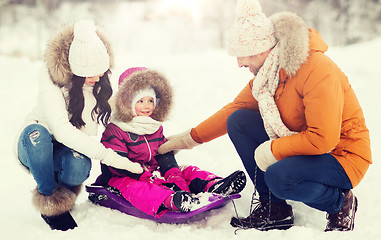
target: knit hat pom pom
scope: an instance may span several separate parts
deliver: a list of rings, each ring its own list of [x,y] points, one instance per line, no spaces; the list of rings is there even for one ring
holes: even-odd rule
[[[245,18],[246,17],[258,15],[263,14],[262,11],[261,5],[259,4],[258,0],[238,0],[236,7],[236,11],[237,17],[241,17]]]
[[[79,40],[85,41],[91,39],[96,33],[96,28],[93,21],[91,20],[80,20],[82,21],[78,21],[75,25],[74,32],[74,36]]]

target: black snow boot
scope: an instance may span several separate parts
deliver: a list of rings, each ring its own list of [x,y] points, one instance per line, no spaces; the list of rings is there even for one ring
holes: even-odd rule
[[[223,179],[222,179],[210,187],[207,191],[208,192],[220,194],[225,195],[230,195],[241,192],[244,188],[246,184],[246,177],[244,172],[239,170],[234,172],[227,177]]]
[[[273,229],[284,230],[289,228],[293,226],[294,220],[293,212],[292,211],[292,207],[285,202],[272,202],[260,200],[260,202],[247,218],[239,218],[233,217],[230,224],[234,227],[243,229],[247,229],[254,228],[263,231],[271,230]]]
[[[66,212],[59,215],[53,216],[48,216],[41,214],[41,215],[45,222],[49,225],[52,230],[58,230],[65,231],[71,229],[73,229],[78,226],[77,225],[75,221],[69,212]]]
[[[76,223],[69,212],[72,208],[79,193],[81,186],[75,187],[71,189],[62,186],[58,186],[57,190],[50,195],[44,195],[40,193],[36,187],[32,195],[32,201],[34,205],[39,211],[42,217],[49,226],[53,229],[65,231],[77,227]]]
[[[173,203],[174,206],[181,212],[187,212],[191,211],[194,205],[199,203],[199,199],[197,198],[193,198],[191,194],[189,192],[183,191],[179,191],[174,194],[172,199]]]
[[[354,229],[355,214],[357,210],[358,203],[357,198],[356,198],[351,190],[347,190],[343,193],[345,197],[342,207],[338,213],[334,214],[327,214],[327,218],[328,222],[325,231],[350,231]]]

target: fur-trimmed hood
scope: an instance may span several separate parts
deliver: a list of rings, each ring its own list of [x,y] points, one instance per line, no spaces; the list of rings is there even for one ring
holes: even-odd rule
[[[151,70],[146,70],[133,73],[124,80],[119,86],[118,92],[116,94],[114,101],[115,106],[114,107],[113,117],[117,120],[123,122],[129,122],[133,119],[134,115],[131,108],[132,104],[132,100],[134,96],[138,91],[149,87],[153,88],[156,94],[157,104],[153,112],[152,118],[157,121],[162,122],[168,117],[170,109],[172,105],[172,98],[173,94],[172,88],[169,84],[168,80],[161,74],[155,71]]]
[[[273,24],[275,29],[275,36],[280,46],[280,67],[284,69],[289,77],[295,75],[303,63],[305,63],[309,54],[309,36],[310,32],[304,20],[295,14],[290,12],[281,12],[268,17]],[[325,51],[324,48],[320,50]]]
[[[74,38],[74,24],[65,24],[53,37],[47,44],[46,49],[44,55],[44,59],[51,79],[54,84],[60,87],[68,86],[73,75],[69,63],[68,59],[69,55],[69,50],[72,42]],[[113,56],[109,42],[99,29],[96,29],[97,34],[104,44],[110,58],[110,69],[113,64]]]

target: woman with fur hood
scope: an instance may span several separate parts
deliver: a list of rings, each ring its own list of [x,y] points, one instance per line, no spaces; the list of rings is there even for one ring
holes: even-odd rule
[[[32,174],[37,184],[37,188],[33,193],[32,202],[52,229],[65,230],[76,228],[77,224],[69,213],[73,206],[82,184],[88,178],[91,168],[91,159],[97,159],[105,164],[138,173],[143,171],[139,164],[126,161],[117,161],[121,157],[113,151],[105,147],[92,137],[97,135],[99,122],[106,126],[110,117],[111,109],[108,101],[112,94],[111,85],[109,79],[112,57],[110,45],[103,35],[98,31],[91,20],[81,20],[74,24],[65,26],[60,30],[48,44],[44,56],[46,65],[39,79],[39,91],[37,105],[27,117],[18,139],[17,151],[18,159]]]
[[[228,195],[242,191],[246,183],[246,178],[243,171],[237,171],[223,179],[212,173],[200,169],[194,166],[179,167],[172,151],[161,156],[157,154],[158,147],[167,141],[163,134],[162,122],[166,119],[172,104],[172,89],[164,76],[155,71],[142,67],[128,69],[120,75],[118,92],[115,97],[115,104],[110,122],[103,134],[101,141],[105,147],[112,149],[125,158],[125,161],[131,161],[139,163],[145,171],[141,174],[133,174],[111,166],[101,165],[102,172],[101,179],[103,185],[108,185],[119,190],[125,199],[138,209],[152,216],[159,218],[168,210],[186,212],[190,211],[198,199],[192,196],[201,192],[210,192]],[[154,173],[159,170],[158,174]]]
[[[285,201],[290,200],[301,202],[313,208],[326,212],[328,221],[326,231],[349,231],[353,229],[358,202],[351,189],[360,183],[372,161],[371,156],[369,132],[366,126],[363,112],[356,96],[344,73],[324,53],[328,47],[315,29],[309,29],[301,18],[292,13],[286,12],[276,14],[268,18],[262,13],[261,7],[256,0],[238,0],[236,11],[238,16],[230,31],[228,50],[231,55],[237,57],[238,67],[247,67],[255,76],[234,100],[209,118],[188,132],[174,136],[158,150],[160,154],[176,149],[190,148],[228,133],[259,195],[259,203],[246,218],[232,217],[231,226],[242,228],[255,228],[261,230],[286,229],[294,225],[292,206]]]

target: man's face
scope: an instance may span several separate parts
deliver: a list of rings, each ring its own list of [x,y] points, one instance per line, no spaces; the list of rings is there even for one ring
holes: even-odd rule
[[[243,57],[237,57],[238,66],[241,67],[249,68],[250,72],[252,72],[256,76],[259,70],[263,65],[267,56],[267,54],[262,53],[253,56]]]

